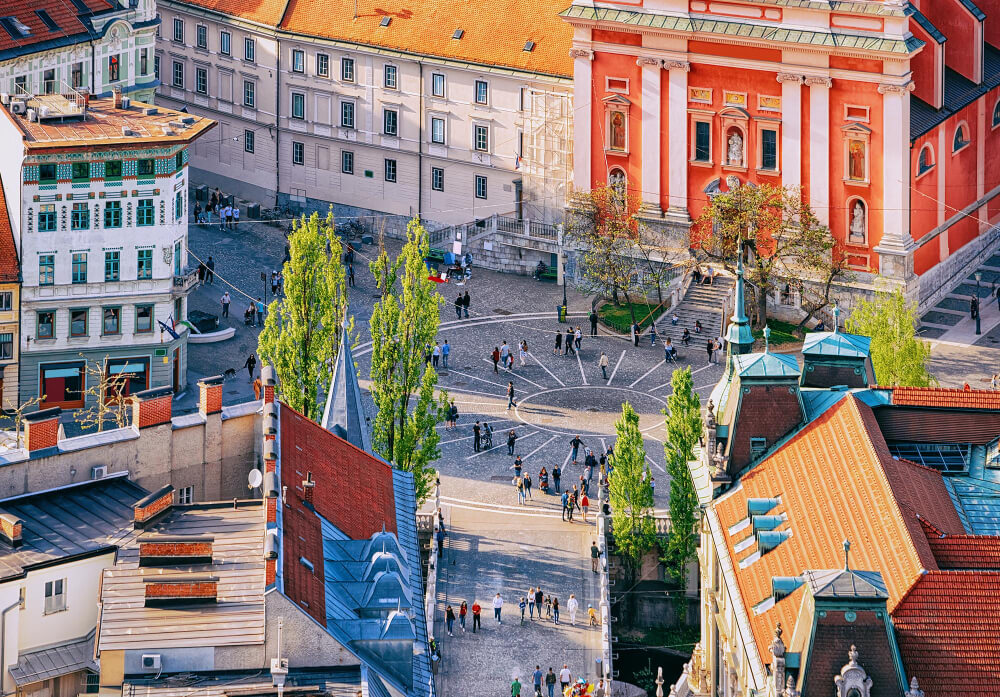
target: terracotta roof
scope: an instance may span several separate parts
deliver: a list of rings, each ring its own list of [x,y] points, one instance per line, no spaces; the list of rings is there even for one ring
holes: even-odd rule
[[[17,252],[8,210],[6,204],[2,181],[0,181],[0,282],[16,282],[19,277],[19,266]]]
[[[893,387],[892,392],[892,401],[895,405],[975,409],[986,409],[995,410],[1000,409],[1000,392],[989,390],[969,390],[927,387]]]
[[[1000,643],[997,629],[1000,625],[1000,571],[927,571],[892,612],[897,639],[905,666],[918,680],[927,697],[979,696],[1000,694]]]
[[[181,0],[182,4],[186,4],[266,25],[274,28],[280,21],[289,0]]]
[[[935,526],[921,517],[924,530],[939,569],[944,570],[989,570],[1000,571],[1000,537],[983,535],[947,535]]]
[[[734,546],[749,534],[749,530],[730,535],[727,529],[747,517],[747,499],[781,497],[781,503],[770,514],[787,514],[788,520],[777,529],[793,531],[793,535],[744,568],[735,565],[736,578],[746,607],[751,607],[772,595],[771,578],[799,574],[806,570],[834,569],[843,567],[842,540],[851,540],[851,568],[881,572],[889,594],[888,606],[891,610],[925,568],[936,568],[932,552],[916,514],[926,514],[947,531],[962,531],[961,522],[938,472],[892,459],[871,409],[850,393],[814,420],[741,479],[738,487],[715,502],[730,556],[738,562],[756,552],[756,543],[737,554]],[[761,655],[766,656],[773,628],[778,621],[793,635],[801,594],[792,594],[749,620]]]
[[[74,4],[65,0],[6,0],[0,7],[0,17],[12,17],[27,29],[27,36],[15,29],[16,36],[12,36],[5,26],[0,26],[0,53],[10,52],[14,54],[24,53],[21,49],[26,49],[42,42],[63,40],[74,35],[90,33],[90,28],[81,17],[81,13]],[[118,9],[116,5],[106,0],[80,0],[84,5],[92,11],[88,14],[97,14]],[[51,30],[36,11],[44,11],[57,28]],[[18,25],[12,24],[12,29]]]

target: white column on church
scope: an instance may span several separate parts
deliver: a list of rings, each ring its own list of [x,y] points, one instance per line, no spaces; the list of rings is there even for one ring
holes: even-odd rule
[[[669,71],[668,118],[669,141],[668,146],[668,184],[669,204],[670,212],[687,220],[689,216],[687,201],[688,150],[689,146],[687,106],[688,73],[690,69],[690,63],[677,60],[666,60],[663,65]]]
[[[817,218],[824,224],[829,224],[830,194],[830,166],[829,91],[833,82],[829,77],[811,76],[804,79],[810,90],[809,100],[810,114],[810,162],[809,183],[810,203]]]
[[[661,127],[660,81],[662,65],[661,59],[642,56],[637,59],[637,65],[641,66],[641,193],[643,213],[657,215],[662,213],[660,201]]]
[[[801,87],[803,79],[801,75],[782,73],[778,73],[777,80],[781,85],[782,96],[781,153],[782,186],[790,188],[801,186]]]
[[[902,85],[883,84],[877,89],[883,96],[883,147],[882,160],[883,182],[883,225],[882,238],[875,250],[880,254],[883,274],[906,278],[911,273],[908,266],[902,267],[887,257],[896,256],[905,258],[908,251],[915,245],[909,232],[909,205],[910,171],[909,143],[910,123],[909,93],[913,88],[913,82]],[[944,159],[945,153],[939,152],[937,156],[939,162]],[[886,268],[887,261],[892,268]]]
[[[576,192],[586,192],[592,189],[591,162],[592,113],[592,62],[594,55],[592,50],[580,48],[572,48],[569,53],[574,60],[574,154],[573,160],[574,176],[574,188]]]

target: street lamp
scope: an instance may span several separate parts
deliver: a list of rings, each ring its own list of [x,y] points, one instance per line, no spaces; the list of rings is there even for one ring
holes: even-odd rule
[[[976,287],[975,308],[976,312],[976,335],[981,335],[981,322],[980,317],[981,313],[980,302],[980,283],[982,275],[982,271],[976,271],[974,275],[977,284]]]

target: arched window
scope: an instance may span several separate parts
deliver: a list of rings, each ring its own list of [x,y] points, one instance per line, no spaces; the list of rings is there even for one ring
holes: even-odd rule
[[[963,123],[956,128],[953,143],[953,152],[956,152],[968,145],[970,142],[968,131],[968,127]]]
[[[626,176],[623,170],[619,168],[614,168],[609,172],[608,181],[609,186],[618,196],[624,196],[626,192],[627,184]]]
[[[993,111],[992,122],[992,127],[1000,126],[1000,100],[998,100]]]
[[[868,215],[868,211],[867,204],[860,198],[856,197],[848,200],[848,231],[847,240],[849,244],[865,244],[867,239]]]
[[[925,144],[920,151],[918,158],[918,170],[917,175],[923,174],[934,167],[934,160],[933,149],[929,144]]]

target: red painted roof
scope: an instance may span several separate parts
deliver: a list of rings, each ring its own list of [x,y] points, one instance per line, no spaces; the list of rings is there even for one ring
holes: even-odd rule
[[[983,696],[1000,694],[1000,572],[992,571],[927,571],[895,608],[893,618],[898,642],[905,666],[918,680],[927,697]]]
[[[3,189],[2,181],[0,181],[0,282],[16,282],[19,277],[19,265],[14,237]]]
[[[13,17],[28,28],[29,32],[27,36],[12,37],[6,30],[0,27],[0,51],[12,50],[29,46],[45,41],[53,40],[90,31],[79,17],[79,12],[73,4],[67,0],[5,0],[0,6],[0,17]],[[94,13],[101,13],[114,9],[115,5],[107,0],[81,0]],[[50,30],[36,12],[36,10],[44,10],[57,26],[58,30]]]
[[[927,521],[920,518],[938,568],[942,570],[989,570],[1000,571],[1000,537],[996,536],[954,534],[956,535],[947,535]]]
[[[1000,392],[989,390],[966,390],[949,388],[895,387],[892,390],[892,401],[894,405],[974,409],[1000,409]]]

